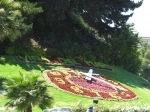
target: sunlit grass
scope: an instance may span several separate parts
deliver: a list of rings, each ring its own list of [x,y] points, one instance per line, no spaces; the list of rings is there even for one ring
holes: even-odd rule
[[[150,96],[149,98],[150,91],[150,87],[147,82],[143,79],[131,73],[117,67],[113,66],[110,67],[113,69],[113,72],[100,71],[93,71],[103,76],[107,77],[115,81],[119,82],[128,88],[135,92],[138,97],[138,99],[129,101],[115,101],[99,100],[98,106],[108,106],[108,108],[118,108],[115,106],[123,107],[121,108],[128,107],[141,107],[141,108],[147,105],[150,105]],[[44,70],[55,68],[56,66],[45,65],[43,64],[31,63],[33,64],[17,62],[14,57],[8,57],[5,59],[5,63],[0,64],[0,77],[8,78],[17,77],[19,76],[19,71],[24,73],[30,71],[32,71],[36,73],[40,73]],[[53,87],[49,87],[49,92],[54,98],[54,106],[57,107],[75,107],[79,104],[86,108],[87,107],[92,104],[93,104],[93,99],[91,98],[87,98],[79,96],[74,95],[57,89]],[[0,94],[0,107],[3,107],[6,102],[9,101],[3,96],[5,95]],[[38,107],[34,107],[33,110],[33,112],[41,112],[41,111]],[[57,66],[58,67],[63,67],[61,66]],[[147,86],[144,85],[146,84]]]

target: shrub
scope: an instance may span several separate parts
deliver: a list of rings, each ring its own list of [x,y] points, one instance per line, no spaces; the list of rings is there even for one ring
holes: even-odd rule
[[[52,97],[49,95],[47,87],[49,87],[49,86],[46,82],[44,78],[42,78],[40,74],[35,74],[31,72],[26,73],[28,74],[24,74],[20,73],[20,77],[13,77],[15,78],[5,80],[3,83],[4,90],[6,90],[6,96],[9,101],[4,105],[8,108],[9,107],[16,107],[16,110],[21,111],[28,112],[32,112],[32,108],[33,106],[37,106],[41,108],[43,110],[52,106],[53,102],[53,97]]]
[[[103,106],[105,105],[101,106],[99,106],[95,105],[94,110],[94,112],[150,112],[150,106],[148,105],[134,106],[125,105],[124,107],[116,105],[113,107],[111,107],[108,105]],[[79,105],[75,108],[73,108],[73,111],[76,112],[86,112],[86,109],[88,109],[82,106],[83,105]]]
[[[52,58],[63,57],[63,55],[60,50],[56,49],[48,49],[47,48],[46,55],[51,57]]]

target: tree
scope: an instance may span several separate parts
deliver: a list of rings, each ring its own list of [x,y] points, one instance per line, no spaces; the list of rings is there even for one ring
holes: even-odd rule
[[[141,60],[140,56],[140,52],[138,51],[139,47],[139,41],[138,34],[134,32],[134,30],[133,25],[126,25],[122,27],[123,28],[113,33],[112,34],[110,37],[108,35],[107,41],[109,45],[110,50],[110,54],[109,56],[111,60],[109,63],[112,64],[119,66],[121,66],[125,69],[133,73],[138,74],[140,70],[142,60]]]
[[[125,25],[130,16],[131,17],[135,8],[137,8],[140,7],[143,1],[143,0],[140,1],[136,3],[134,0],[51,0],[50,2],[49,0],[45,0],[44,2],[43,0],[30,0],[30,1],[37,1],[40,2],[44,12],[42,14],[39,14],[34,22],[35,28],[34,30],[36,35],[37,34],[38,38],[40,38],[39,35],[43,38],[43,35],[46,36],[47,33],[47,38],[50,35],[50,38],[54,38],[50,34],[53,33],[54,34],[55,38],[58,38],[59,37],[60,39],[63,38],[63,39],[65,38],[68,36],[71,38],[72,37],[77,38],[79,35],[72,35],[72,32],[74,32],[75,34],[77,28],[82,34],[88,33],[90,35],[92,33],[92,37],[98,37],[98,38],[101,38],[94,34],[107,34],[121,28],[122,26]],[[65,26],[69,26],[69,28],[71,27],[71,29],[64,29]],[[43,31],[44,32],[43,35],[41,35]],[[115,26],[111,27],[112,24]],[[69,35],[69,31],[71,32]],[[128,12],[129,10],[131,13]],[[60,35],[57,35],[59,33]],[[67,33],[68,35],[65,35]]]
[[[143,1],[143,0],[136,2],[133,0],[99,0],[85,0],[84,5],[80,6],[83,7],[80,11],[82,15],[86,21],[87,22],[93,27],[98,30],[99,33],[102,34],[107,34],[121,28],[122,26],[126,24],[127,21],[133,14],[134,9],[140,7]],[[128,12],[130,11],[131,13]],[[84,13],[83,11],[84,9]]]
[[[141,3],[142,5],[142,0],[136,3],[135,1],[127,0],[73,0],[50,0],[52,1],[47,0],[43,1],[44,0],[30,0],[31,2],[35,1],[40,2],[44,12],[37,15],[33,25],[35,37],[42,45],[42,46],[47,47],[53,49],[57,49],[63,53],[65,57],[68,48],[68,51],[73,47],[67,47],[62,45],[62,43],[67,43],[67,46],[73,46],[74,43],[81,45],[87,44],[92,46],[92,52],[94,48],[93,45],[99,51],[101,51],[100,55],[104,55],[102,56],[97,56],[97,60],[99,58],[102,58],[98,60],[100,61],[105,59],[101,59],[109,55],[109,52],[105,52],[109,46],[107,42],[106,43],[107,36],[108,34],[112,34],[114,32],[120,31],[125,25],[128,18],[132,16],[134,9],[140,7]],[[99,48],[95,46],[95,42],[99,47]],[[75,51],[79,51],[78,46]],[[115,26],[111,27],[112,23]],[[132,13],[127,13],[129,11]],[[64,51],[64,46],[66,49]]]
[[[32,19],[33,19],[35,14],[42,12],[42,10],[39,6],[38,8],[36,3],[31,3],[27,0],[0,0],[0,41],[2,41],[8,38],[11,42],[12,41],[16,40],[16,38],[20,37],[26,33],[27,31],[31,30],[32,26]]]
[[[140,48],[139,49],[141,54],[142,64],[141,68],[140,75],[150,82],[150,45],[146,42],[141,39],[140,42]]]
[[[39,106],[42,110],[48,108],[46,107],[50,108],[51,107],[53,102],[53,98],[48,94],[47,88],[48,86],[45,81],[40,75],[35,74],[31,73],[25,74],[20,73],[21,77],[17,78],[7,79],[3,84],[3,86],[7,92],[6,97],[11,100],[9,101],[4,105],[7,107],[16,107],[17,110],[21,112],[32,112],[32,106]]]

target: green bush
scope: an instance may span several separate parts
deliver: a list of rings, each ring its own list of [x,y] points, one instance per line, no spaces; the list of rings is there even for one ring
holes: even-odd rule
[[[48,56],[52,58],[63,57],[63,55],[60,50],[56,49],[47,49],[46,54]]]
[[[0,57],[0,63],[5,63],[5,58],[4,57]]]
[[[12,55],[15,53],[15,47],[13,46],[9,46],[11,47],[7,47],[5,51],[7,53],[5,54]]]
[[[150,82],[150,45],[147,45],[149,44],[143,41],[141,41],[140,45],[141,43],[141,45],[140,49],[139,49],[141,53],[142,64],[141,68],[140,75]]]
[[[13,43],[8,46],[5,51],[5,54],[10,55],[20,55],[24,56],[25,55],[44,56],[46,55],[44,50],[43,49],[38,43],[39,42],[37,42],[33,39],[20,39],[20,40],[18,39],[13,45]]]
[[[8,79],[1,77],[0,78],[0,90],[4,90],[4,88],[2,86],[3,82]]]
[[[128,106],[122,107],[117,105],[111,108],[110,109],[109,105],[105,105],[107,106],[95,106],[94,108],[94,112],[150,112],[150,106],[149,105],[137,106],[132,106],[126,105]],[[84,107],[80,105],[80,106],[75,107],[77,108],[73,108],[73,112],[86,112],[86,109],[88,109]]]

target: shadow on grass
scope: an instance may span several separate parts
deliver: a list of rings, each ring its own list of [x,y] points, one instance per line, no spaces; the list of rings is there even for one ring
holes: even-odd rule
[[[111,73],[102,71],[97,71],[104,76],[109,78],[110,79],[114,81],[119,82],[134,88],[138,88],[136,87],[150,89],[150,83],[147,83],[149,82],[145,79],[144,79],[141,77],[131,73],[121,68],[114,66],[110,67],[112,68],[114,72]]]
[[[115,66],[111,66],[111,67],[113,70],[113,72],[109,72],[100,70],[94,70],[94,72],[99,74],[112,80],[118,82],[122,83],[134,88],[138,87],[141,88],[145,88],[150,89],[150,84],[145,80],[138,76],[127,71]],[[51,70],[52,68],[59,67],[58,65],[50,65],[42,63],[32,63],[30,62],[20,61],[14,56],[0,56],[1,62],[1,64],[5,66],[6,63],[10,65],[20,66],[23,69],[27,71],[35,70],[42,71],[47,70]],[[80,70],[84,68],[84,67],[75,68],[76,67],[68,66],[62,66],[65,67],[69,67],[73,69]],[[89,69],[89,68],[86,68],[85,70],[87,69],[87,73]]]
[[[143,88],[150,89],[150,83],[146,80],[141,77],[131,73],[121,68],[114,66],[110,66],[113,70],[113,72],[110,72],[102,70],[96,70],[96,68],[93,72],[100,75],[101,76],[105,77],[116,82],[125,84],[126,85],[133,88]],[[90,71],[89,70],[89,68],[77,67],[79,68],[73,67],[72,68],[72,69],[81,71],[86,72]]]
[[[35,70],[44,71],[42,70],[51,69],[55,67],[56,66],[52,66],[42,63],[32,63],[23,61],[19,61],[16,57],[17,56],[1,56],[0,55],[1,59],[3,59],[3,62],[0,64],[5,66],[5,64],[9,64],[11,67],[11,65],[16,66],[18,66],[27,71],[30,71],[34,69]]]
[[[2,86],[3,82],[8,79],[1,77],[0,78],[0,91],[3,91],[4,89]]]

